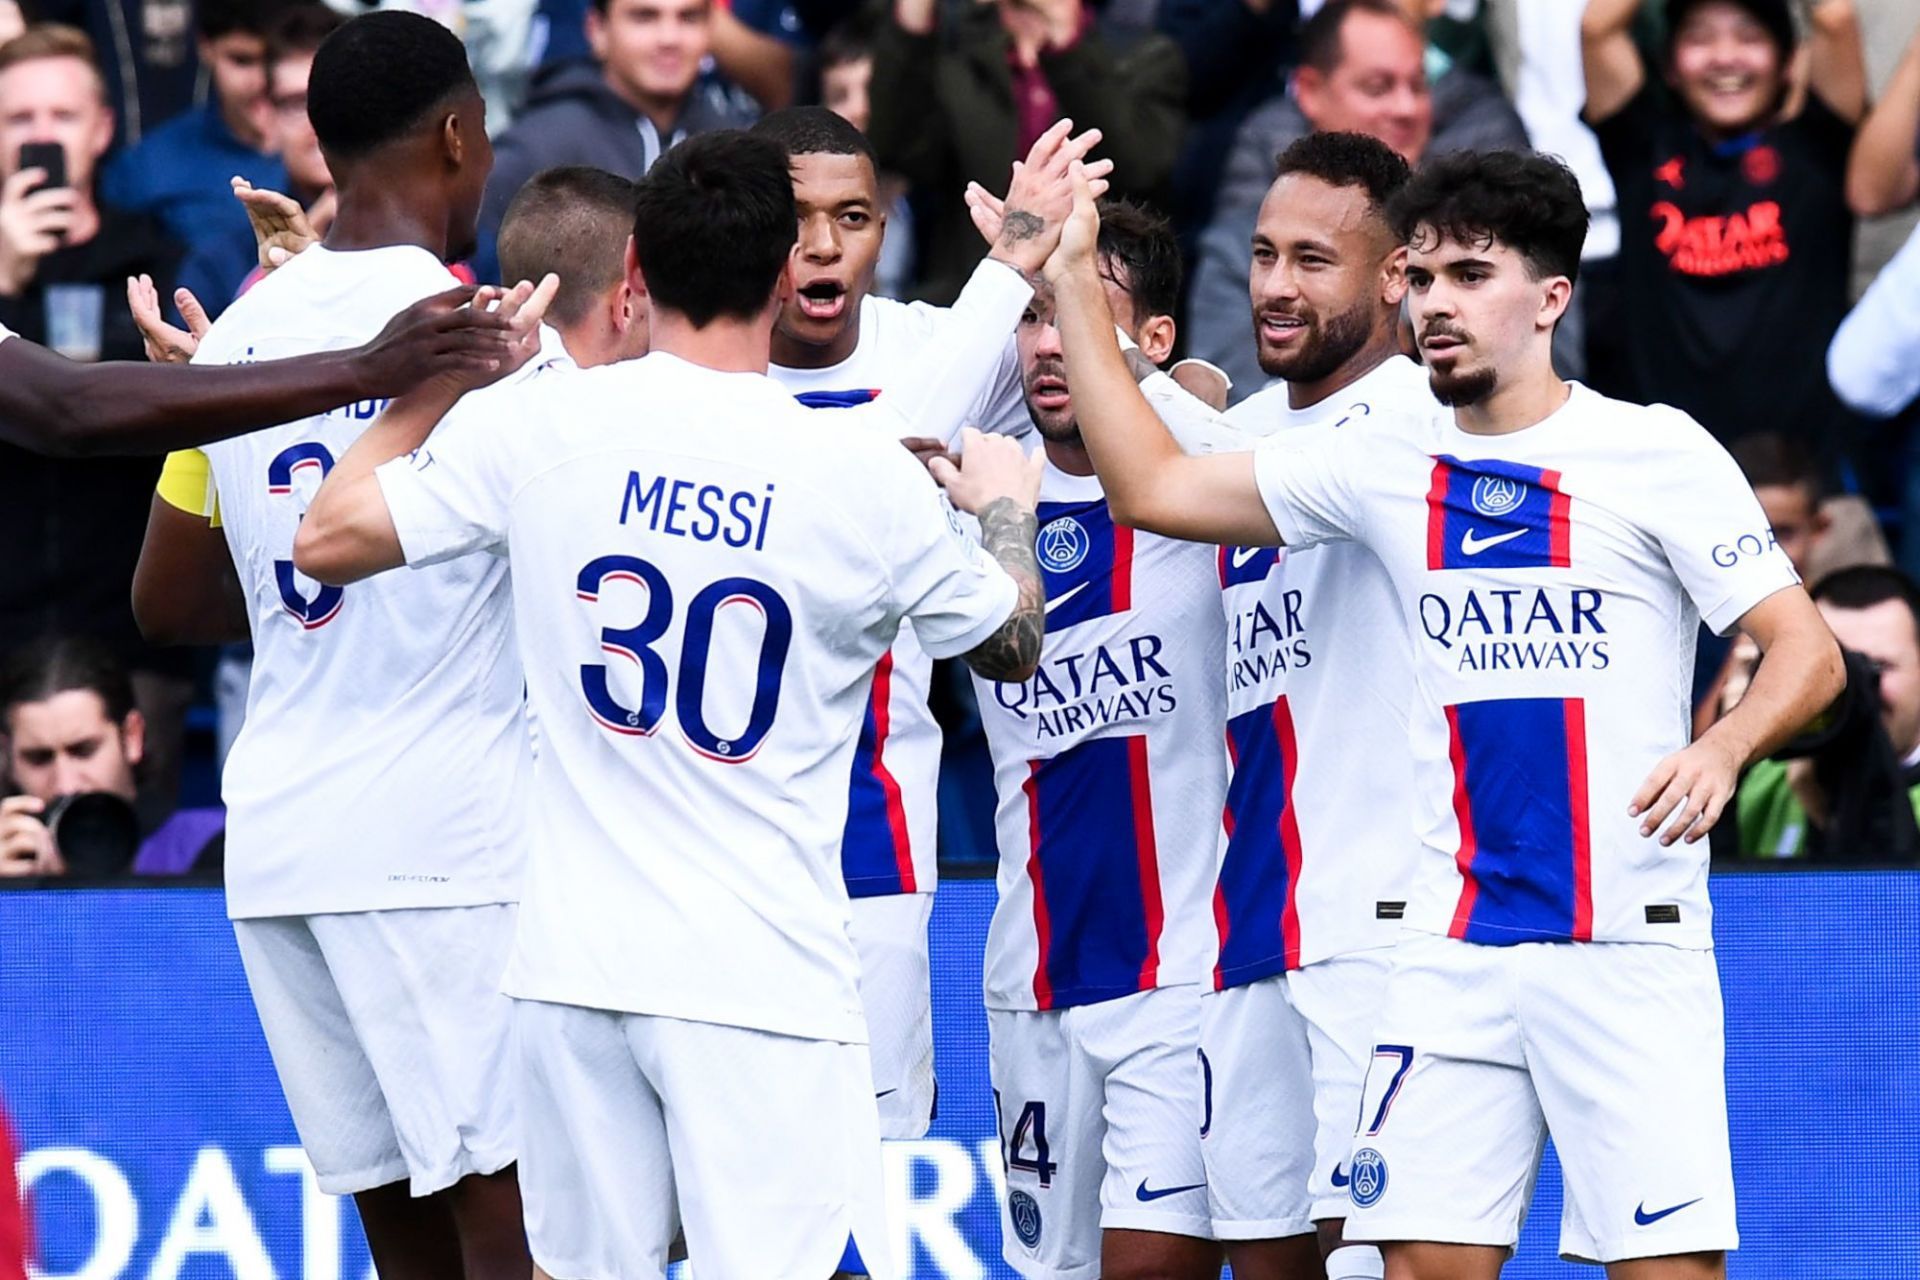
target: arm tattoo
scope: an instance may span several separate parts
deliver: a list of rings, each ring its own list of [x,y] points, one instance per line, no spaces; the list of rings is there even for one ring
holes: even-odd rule
[[[987,505],[979,516],[983,545],[1018,585],[1018,598],[1014,611],[994,633],[964,656],[970,667],[987,680],[1011,680],[1024,678],[1039,661],[1044,634],[1045,616],[1045,590],[1035,552],[1037,521],[1034,511],[1021,507],[1010,498],[1001,498]]]
[[[1046,220],[1035,214],[1024,210],[1008,209],[1003,216],[1001,239],[1003,243],[1012,244],[1031,240],[1041,235],[1046,228]]]

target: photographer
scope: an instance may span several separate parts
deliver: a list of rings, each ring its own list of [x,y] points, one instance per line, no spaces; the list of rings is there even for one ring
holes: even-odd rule
[[[19,793],[0,800],[0,877],[181,873],[218,867],[223,851],[223,816],[220,810],[181,810],[151,831],[143,830],[135,815],[136,769],[144,755],[145,724],[134,704],[129,675],[104,646],[88,639],[62,638],[38,641],[12,655],[0,670],[0,729],[4,729],[8,772]]]
[[[1739,855],[1744,858],[1802,858],[1830,864],[1920,860],[1920,640],[1920,587],[1900,571],[1886,566],[1859,566],[1832,573],[1814,587],[1811,595],[1845,652],[1849,685],[1833,706],[1797,738],[1772,757],[1755,763],[1742,780],[1735,801]],[[1723,706],[1737,700],[1742,680],[1736,676]]]

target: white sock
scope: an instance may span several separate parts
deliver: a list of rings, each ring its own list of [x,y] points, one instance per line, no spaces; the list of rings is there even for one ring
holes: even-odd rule
[[[1326,1280],[1384,1280],[1384,1259],[1378,1248],[1371,1245],[1343,1244],[1326,1258]]]

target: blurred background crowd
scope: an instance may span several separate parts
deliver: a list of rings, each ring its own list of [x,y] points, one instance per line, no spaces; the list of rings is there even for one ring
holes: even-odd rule
[[[1750,771],[1716,857],[1797,865],[1920,861],[1920,232],[1920,5],[1908,0],[451,0],[397,0],[461,34],[484,92],[497,154],[471,274],[495,278],[494,228],[520,185],[548,166],[586,163],[635,178],[679,140],[797,102],[820,102],[868,131],[886,173],[887,233],[875,287],[892,296],[951,301],[982,250],[960,198],[970,180],[1003,190],[1009,165],[1059,115],[1103,130],[1118,192],[1167,211],[1188,257],[1181,346],[1232,375],[1235,400],[1259,389],[1247,300],[1251,229],[1278,150],[1313,129],[1377,135],[1412,161],[1462,147],[1530,147],[1564,156],[1581,178],[1594,219],[1574,308],[1555,349],[1563,372],[1609,394],[1684,408],[1733,449],[1773,523],[1722,548],[1736,558],[1770,535],[1786,546],[1850,655],[1849,694],[1798,742]],[[331,214],[330,178],[305,114],[307,69],[329,31],[379,0],[0,0],[0,322],[77,360],[142,358],[124,300],[128,276],[149,274],[165,299],[184,284],[216,315],[256,273],[254,239],[231,178],[293,194],[323,233]],[[0,805],[0,878],[72,884],[79,877],[217,873],[221,858],[218,765],[243,713],[248,653],[156,648],[141,639],[128,599],[158,460],[45,460],[0,445],[0,717],[8,779]],[[991,860],[991,791],[964,680],[946,680],[938,702],[950,734],[941,818],[943,856]],[[1694,721],[1704,725],[1740,696],[1755,662],[1751,644],[1702,635]]]

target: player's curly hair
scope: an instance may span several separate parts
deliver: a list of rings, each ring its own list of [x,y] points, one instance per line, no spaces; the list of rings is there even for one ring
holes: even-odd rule
[[[683,313],[695,327],[703,327],[718,317],[750,318],[767,305],[796,238],[798,220],[786,150],[777,141],[738,130],[722,130],[693,137],[668,151],[639,183],[634,232],[636,255],[654,306]]]
[[[308,113],[322,150],[331,158],[358,158],[414,131],[432,112],[465,93],[478,93],[460,38],[434,20],[401,10],[382,10],[356,17],[324,40],[314,57],[308,89]]]
[[[1557,275],[1575,281],[1590,219],[1577,179],[1564,163],[1550,156],[1504,150],[1455,152],[1426,161],[1389,204],[1389,217],[1398,236],[1411,247],[1426,248],[1446,239],[1482,246],[1502,244],[1518,252],[1535,280]]]
[[[1373,209],[1383,216],[1388,205],[1409,180],[1411,170],[1404,157],[1373,136],[1351,132],[1314,132],[1301,137],[1281,152],[1275,162],[1275,179],[1296,174],[1313,178],[1336,188],[1363,188]]]

